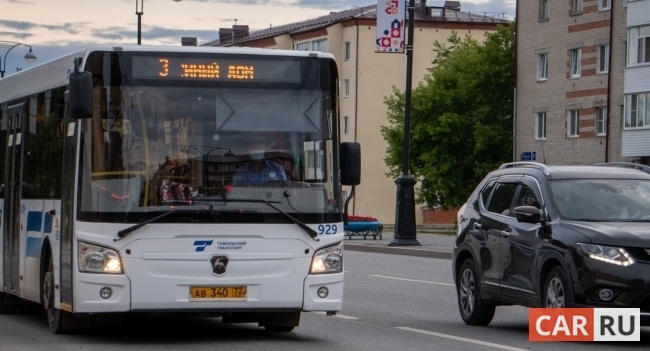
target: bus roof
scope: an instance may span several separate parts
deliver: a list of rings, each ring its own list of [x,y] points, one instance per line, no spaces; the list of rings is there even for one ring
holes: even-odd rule
[[[157,52],[186,53],[190,52],[201,53],[257,55],[274,56],[335,58],[331,53],[327,53],[311,51],[283,50],[240,47],[187,46],[153,46],[131,45],[122,46],[102,45],[88,47],[43,63],[38,64],[0,79],[0,104],[34,93],[47,90],[67,84],[68,73],[74,68],[73,59],[78,57],[86,58],[90,53],[98,51],[111,52]]]

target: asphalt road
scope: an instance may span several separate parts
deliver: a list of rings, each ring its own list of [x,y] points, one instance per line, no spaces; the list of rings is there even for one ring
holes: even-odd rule
[[[43,315],[0,315],[0,351],[81,350],[97,351],[168,350],[200,351],[205,350],[331,350],[372,351],[391,350],[417,351],[426,350],[591,350],[609,350],[616,349],[647,350],[650,345],[650,328],[643,329],[640,343],[538,343],[528,341],[527,308],[515,306],[498,308],[493,322],[487,327],[472,327],[464,324],[458,314],[455,291],[450,269],[450,260],[416,256],[353,251],[348,248],[345,255],[346,278],[344,308],[336,317],[317,313],[303,313],[301,325],[291,333],[268,333],[254,324],[241,324],[225,325],[215,318],[186,318],[174,316],[152,316],[144,318],[130,318],[122,325],[111,325],[67,335],[50,335]]]

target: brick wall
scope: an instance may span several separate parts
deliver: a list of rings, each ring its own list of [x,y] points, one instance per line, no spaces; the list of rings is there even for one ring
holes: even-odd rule
[[[423,208],[423,219],[422,228],[447,228],[455,226],[456,218],[458,210],[442,211],[439,207],[433,210],[428,208]]]

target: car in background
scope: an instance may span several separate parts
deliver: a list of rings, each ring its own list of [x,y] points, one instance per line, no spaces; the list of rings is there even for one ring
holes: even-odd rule
[[[587,307],[640,308],[642,325],[650,325],[650,174],[633,168],[604,166],[550,166],[534,162],[515,162],[505,164],[485,177],[458,212],[458,230],[453,253],[452,266],[460,314],[464,322],[471,325],[489,325],[498,305],[520,305],[530,307]]]

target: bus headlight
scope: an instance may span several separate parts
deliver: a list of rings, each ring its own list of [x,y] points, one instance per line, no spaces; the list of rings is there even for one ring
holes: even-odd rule
[[[333,246],[327,247],[317,251],[314,255],[311,265],[310,274],[333,273],[339,273],[343,271],[343,244],[340,243]]]
[[[121,274],[122,272],[121,260],[117,252],[111,249],[106,248],[81,242],[80,241],[78,248],[78,260],[79,270],[83,272],[106,273]]]

